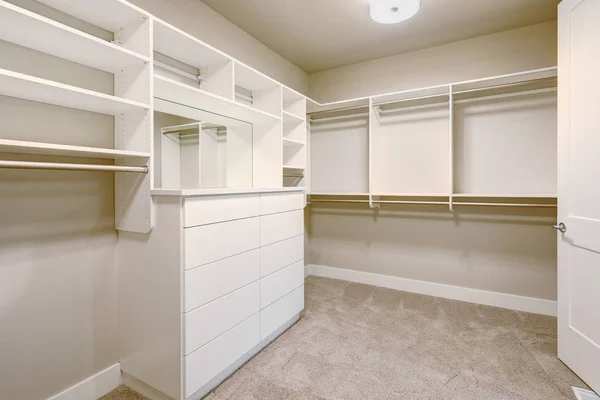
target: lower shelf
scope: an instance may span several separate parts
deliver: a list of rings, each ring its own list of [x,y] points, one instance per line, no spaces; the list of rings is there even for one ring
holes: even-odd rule
[[[144,161],[149,159],[150,153],[90,147],[65,145],[35,142],[0,139],[0,152],[9,153],[38,155],[61,156],[87,158],[110,159],[120,159]]]

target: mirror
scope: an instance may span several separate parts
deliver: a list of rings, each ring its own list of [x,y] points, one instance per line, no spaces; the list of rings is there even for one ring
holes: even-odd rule
[[[155,156],[155,187],[166,189],[191,189],[214,188],[251,187],[253,183],[253,126],[249,123],[180,104],[156,98],[154,120]]]

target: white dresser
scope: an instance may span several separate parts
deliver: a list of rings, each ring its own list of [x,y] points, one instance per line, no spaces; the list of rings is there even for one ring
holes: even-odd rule
[[[294,323],[304,307],[304,194],[301,189],[294,190],[280,189],[275,191],[217,195],[175,195],[155,196],[156,225],[149,237],[121,232],[119,244],[119,287],[121,366],[126,382],[147,396],[159,399],[199,399]]]

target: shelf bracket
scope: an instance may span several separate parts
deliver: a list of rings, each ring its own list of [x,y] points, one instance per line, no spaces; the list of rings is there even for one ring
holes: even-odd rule
[[[197,79],[200,85],[201,85],[208,81],[208,75],[204,74],[199,74],[197,77]]]
[[[381,117],[382,111],[380,106],[377,105],[373,107],[374,110],[379,120]]]

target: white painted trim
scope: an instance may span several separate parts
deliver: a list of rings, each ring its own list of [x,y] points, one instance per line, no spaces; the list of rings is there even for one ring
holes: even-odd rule
[[[398,290],[479,304],[552,316],[557,316],[557,302],[549,300],[481,290],[463,287],[442,284],[372,273],[317,265],[309,265],[308,267],[311,275],[366,284]]]
[[[117,363],[101,371],[55,395],[49,398],[48,400],[96,400],[115,389],[122,383],[120,363]]]
[[[309,276],[310,274],[311,276],[311,265],[309,264],[304,266],[304,276],[305,278]]]

